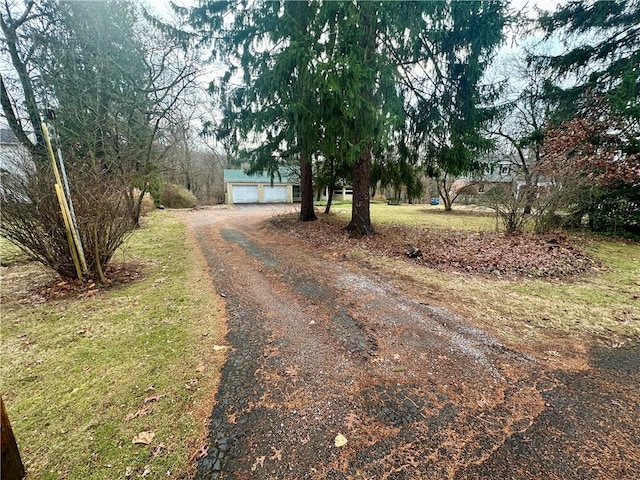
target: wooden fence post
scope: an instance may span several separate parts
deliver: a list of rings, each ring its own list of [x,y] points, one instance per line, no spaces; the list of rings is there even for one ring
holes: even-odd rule
[[[25,472],[18,448],[8,417],[6,413],[4,403],[0,395],[0,412],[1,416],[0,447],[1,465],[0,463],[1,480],[21,480],[25,477]]]

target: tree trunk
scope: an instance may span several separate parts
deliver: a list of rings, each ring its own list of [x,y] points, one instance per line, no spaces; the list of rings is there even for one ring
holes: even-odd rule
[[[1,445],[0,452],[1,460],[0,469],[2,476],[2,480],[20,480],[24,478],[25,472],[18,448],[3,402],[2,397],[0,397],[0,421],[1,425],[0,434],[0,439]]]
[[[34,91],[33,80],[29,75],[30,71],[28,61],[21,58],[19,51],[19,37],[17,31],[20,26],[29,20],[31,10],[36,2],[30,2],[23,13],[18,19],[12,20],[10,24],[5,23],[4,17],[0,23],[6,42],[6,47],[10,55],[11,61],[18,75],[24,97],[24,104],[29,118],[29,122],[35,136],[35,144],[28,138],[19,121],[17,121],[3,82],[2,83],[2,106],[10,127],[19,140],[30,152],[34,157],[35,162],[47,162],[46,149],[41,124],[41,119]]]
[[[346,228],[353,236],[360,237],[369,235],[373,233],[370,217],[370,186],[371,154],[370,147],[366,147],[361,157],[353,166],[353,191],[352,214],[351,222]]]
[[[331,178],[328,190],[327,202],[324,213],[329,215],[331,207],[336,183],[336,179],[335,175],[331,177]]]
[[[443,179],[438,181],[437,183],[439,196],[442,198],[444,205],[446,211],[452,211],[452,204],[453,202],[450,195],[449,189],[447,188],[446,175]]]
[[[134,187],[130,186],[129,192],[129,196],[130,208],[131,218],[136,229],[140,227],[141,207],[144,196],[147,190],[146,186],[140,190],[138,195],[136,196]]]
[[[299,221],[313,221],[317,219],[314,208],[313,201],[313,190],[312,167],[311,163],[306,155],[301,155],[300,160],[301,182],[300,186],[301,194],[301,208],[299,217]]]
[[[0,74],[0,102],[4,114],[10,128],[18,140],[33,156],[38,165],[45,163],[46,165],[47,157],[46,150],[43,142],[39,143],[33,144],[23,129],[16,115],[8,93],[6,89],[3,77]]]

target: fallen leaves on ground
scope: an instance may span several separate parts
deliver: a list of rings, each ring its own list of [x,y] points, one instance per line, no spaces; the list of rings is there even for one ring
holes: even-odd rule
[[[335,447],[339,447],[338,448],[342,447],[348,443],[348,442],[347,438],[343,435],[342,434],[338,434],[335,438],[334,443]]]
[[[270,460],[274,460],[281,461],[282,459],[282,449],[278,449],[273,446],[271,446],[271,447],[273,454],[271,457],[269,457]]]
[[[147,415],[151,413],[151,410],[150,410],[146,408],[140,408],[134,413],[128,413],[125,418],[126,421],[129,421],[135,418]]]
[[[127,284],[137,280],[142,277],[144,267],[141,263],[130,262],[126,263],[113,263],[108,266],[105,273],[107,277],[107,284],[103,285],[97,284],[90,280],[83,282],[79,280],[70,281],[62,280],[57,275],[51,280],[43,284],[38,285],[32,289],[32,297],[30,303],[35,305],[50,300],[59,300],[72,298],[79,299],[85,299],[94,296],[106,288],[110,288]]]
[[[264,462],[266,458],[266,456],[259,456],[261,457],[257,457],[254,463],[251,468],[251,470],[252,472],[257,470],[258,466],[260,467],[264,467]]]
[[[141,432],[133,438],[132,443],[135,444],[140,444],[149,445],[153,440],[155,436],[155,434],[151,431],[144,431],[142,432]]]
[[[146,397],[143,402],[143,403],[147,403],[156,402],[160,400],[162,398],[166,396],[166,394],[156,394]]]
[[[206,457],[207,457],[208,453],[209,446],[205,444],[206,445],[203,445],[198,449],[191,455],[190,460],[192,461],[196,459],[200,459]]]
[[[566,234],[545,234],[523,233],[508,235],[500,233],[444,230],[404,225],[378,225],[374,235],[360,239],[351,238],[343,229],[343,221],[337,217],[321,216],[314,222],[298,222],[295,216],[280,216],[270,220],[271,225],[293,237],[322,249],[333,255],[343,254],[349,247],[359,246],[371,254],[402,259],[436,269],[461,272],[472,275],[515,277],[559,278],[579,275],[599,268],[599,263],[582,250],[580,237]],[[409,248],[420,249],[421,257],[409,259],[406,254]]]
[[[162,452],[166,450],[166,445],[163,443],[159,443],[159,444],[155,446],[152,452],[152,456],[155,457],[156,457],[163,453]]]

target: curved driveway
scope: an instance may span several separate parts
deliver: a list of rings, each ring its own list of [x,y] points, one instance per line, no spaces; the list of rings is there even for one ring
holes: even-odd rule
[[[215,287],[226,302],[229,352],[211,418],[211,439],[207,456],[199,461],[197,479],[571,479],[640,478],[640,439],[638,386],[640,382],[640,350],[625,351],[623,360],[615,361],[615,351],[593,351],[590,370],[583,372],[548,371],[535,360],[505,346],[491,336],[445,310],[429,305],[428,291],[418,298],[394,281],[344,258],[325,255],[264,226],[262,220],[293,207],[250,206],[208,209],[179,214],[195,236],[207,260]],[[337,437],[348,442],[336,447]]]

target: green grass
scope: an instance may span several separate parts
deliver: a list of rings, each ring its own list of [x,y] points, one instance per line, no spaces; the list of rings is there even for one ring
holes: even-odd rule
[[[332,200],[332,208],[335,206],[349,206],[349,209],[352,202],[351,201],[341,200]],[[318,201],[314,201],[314,205],[318,207],[325,207],[328,201],[324,200],[320,200]]]
[[[579,278],[565,281],[552,280],[488,278],[438,271],[402,261],[368,255],[356,249],[349,254],[386,271],[385,276],[395,281],[410,280],[420,284],[425,302],[443,305],[490,328],[503,337],[517,342],[524,341],[552,340],[558,334],[586,338],[596,338],[615,345],[626,338],[640,338],[640,243],[594,236],[585,239],[589,253],[602,261],[603,269]],[[419,226],[437,229],[482,231],[495,231],[495,217],[487,210],[464,206],[454,206],[454,212],[444,212],[443,206],[415,205],[390,206],[381,203],[370,205],[373,224],[389,224]],[[351,213],[349,207],[338,207],[332,211],[348,219]]]
[[[25,260],[25,256],[23,252],[17,247],[5,239],[0,236],[0,266],[5,266],[10,265],[17,262]]]
[[[143,278],[125,286],[115,286],[88,297],[33,303],[33,296],[19,294],[11,287],[14,270],[35,268],[31,266],[17,266],[4,275],[1,361],[2,393],[30,478],[65,479],[103,479],[124,478],[127,471],[137,478],[148,468],[151,472],[144,478],[177,478],[188,470],[190,456],[203,433],[201,421],[206,409],[222,358],[213,352],[213,344],[220,340],[219,311],[197,253],[187,239],[184,225],[166,213],[153,213],[145,227],[132,236],[114,261],[141,262],[145,265]],[[142,431],[151,431],[156,435],[151,445],[134,445],[131,440]],[[145,397],[163,395],[158,401],[145,403]],[[137,412],[138,417],[126,419]]]
[[[416,205],[403,204],[399,205],[388,205],[384,203],[371,203],[370,207],[372,224],[392,224],[418,226],[436,229],[490,231],[495,231],[495,218],[491,212],[484,209],[473,209],[472,207],[455,205],[452,212],[445,212],[443,206],[433,206],[424,204]],[[332,212],[342,216],[351,217],[351,203],[345,203],[332,206]]]
[[[622,241],[596,238],[588,250],[604,263],[601,271],[566,281],[553,280],[485,278],[440,271],[413,264],[380,258],[368,258],[367,261],[387,271],[387,277],[406,278],[419,283],[424,302],[445,306],[469,318],[473,318],[480,326],[488,327],[503,338],[518,343],[522,342],[553,341],[558,335],[602,341],[614,345],[631,338],[640,338],[640,244]]]

